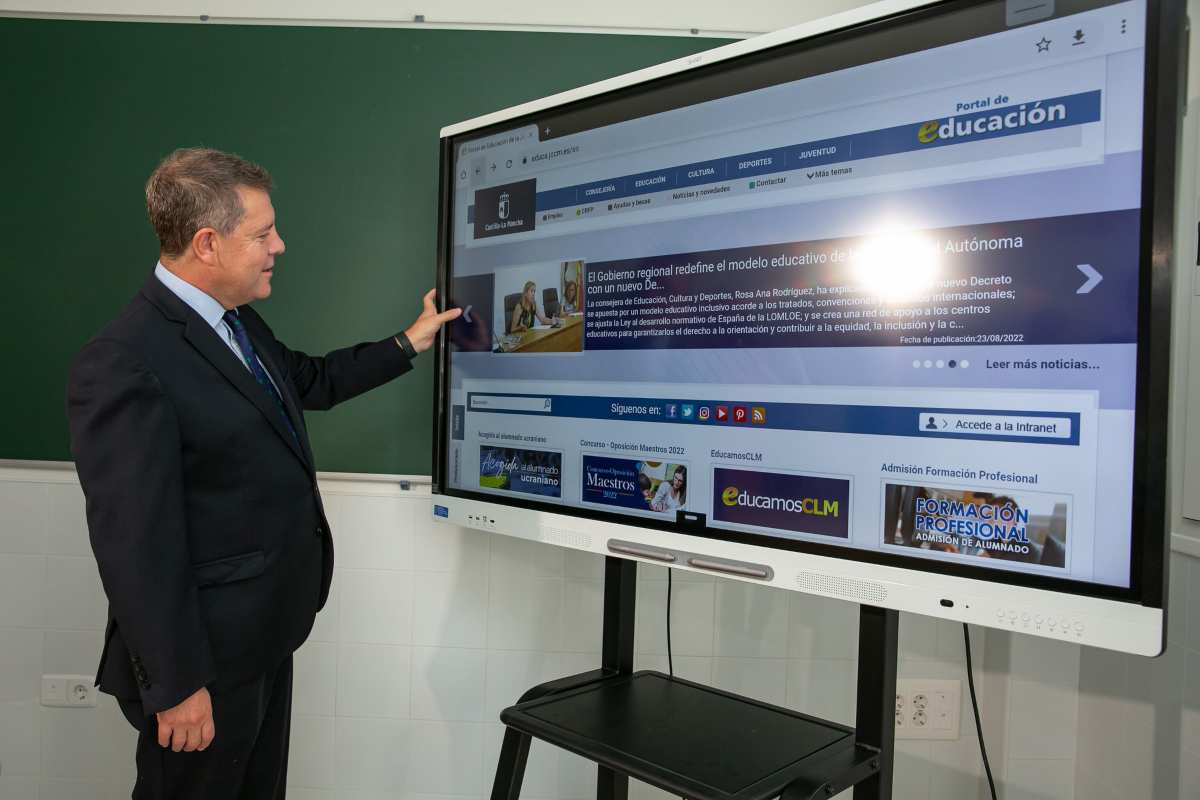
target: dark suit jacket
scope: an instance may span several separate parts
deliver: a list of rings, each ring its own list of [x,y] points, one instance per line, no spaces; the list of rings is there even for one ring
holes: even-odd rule
[[[96,680],[101,690],[127,700],[140,700],[147,715],[174,706],[202,687],[233,686],[276,666],[305,640],[328,594],[333,568],[332,540],[319,493],[301,409],[325,409],[393,379],[411,368],[407,356],[391,338],[314,357],[284,347],[252,308],[238,310],[261,361],[280,390],[300,443],[293,438],[273,401],[239,359],[198,314],[152,276],[121,314],[84,347],[71,367],[68,395],[71,446],[86,499],[90,538],[110,605],[108,628]]]

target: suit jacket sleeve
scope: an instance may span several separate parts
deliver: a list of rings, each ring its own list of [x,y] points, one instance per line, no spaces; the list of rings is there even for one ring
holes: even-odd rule
[[[180,428],[172,405],[155,376],[124,344],[98,339],[83,350],[72,367],[68,391],[68,409],[73,454],[86,498],[90,539],[115,622],[129,650],[141,688],[141,701],[147,714],[171,708],[217,678],[191,563],[185,517]]]
[[[251,309],[243,306],[239,311],[244,321],[266,342],[297,390],[305,410],[326,410],[337,404],[373,389],[407,372],[412,368],[410,360],[392,337],[377,342],[365,343],[333,351],[322,357],[316,357],[288,348],[276,339],[264,321]]]

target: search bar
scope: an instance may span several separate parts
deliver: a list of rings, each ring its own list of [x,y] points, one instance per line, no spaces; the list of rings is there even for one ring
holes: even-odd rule
[[[552,414],[552,398],[546,397],[495,395],[486,395],[472,394],[470,401],[472,411],[513,411]]]

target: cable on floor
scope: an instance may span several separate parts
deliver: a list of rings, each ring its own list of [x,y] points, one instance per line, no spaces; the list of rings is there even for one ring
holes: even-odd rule
[[[970,634],[968,626],[965,622],[963,627],[965,647],[966,665],[970,697],[974,714],[980,750],[990,790],[991,800],[997,800],[996,789],[985,744],[974,680]]]

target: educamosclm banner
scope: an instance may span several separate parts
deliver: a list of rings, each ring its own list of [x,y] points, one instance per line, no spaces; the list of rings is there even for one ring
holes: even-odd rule
[[[1037,492],[1001,490],[990,488],[971,489],[887,483],[885,487],[883,545],[898,548],[917,548],[975,558],[987,558],[1065,568],[1068,543],[1070,498],[1064,495]]]
[[[789,532],[848,538],[850,507],[850,480],[840,478],[718,467],[713,469],[713,519],[722,522]]]
[[[558,452],[488,446],[480,446],[479,486],[483,487],[553,497],[561,497],[562,454]]]

